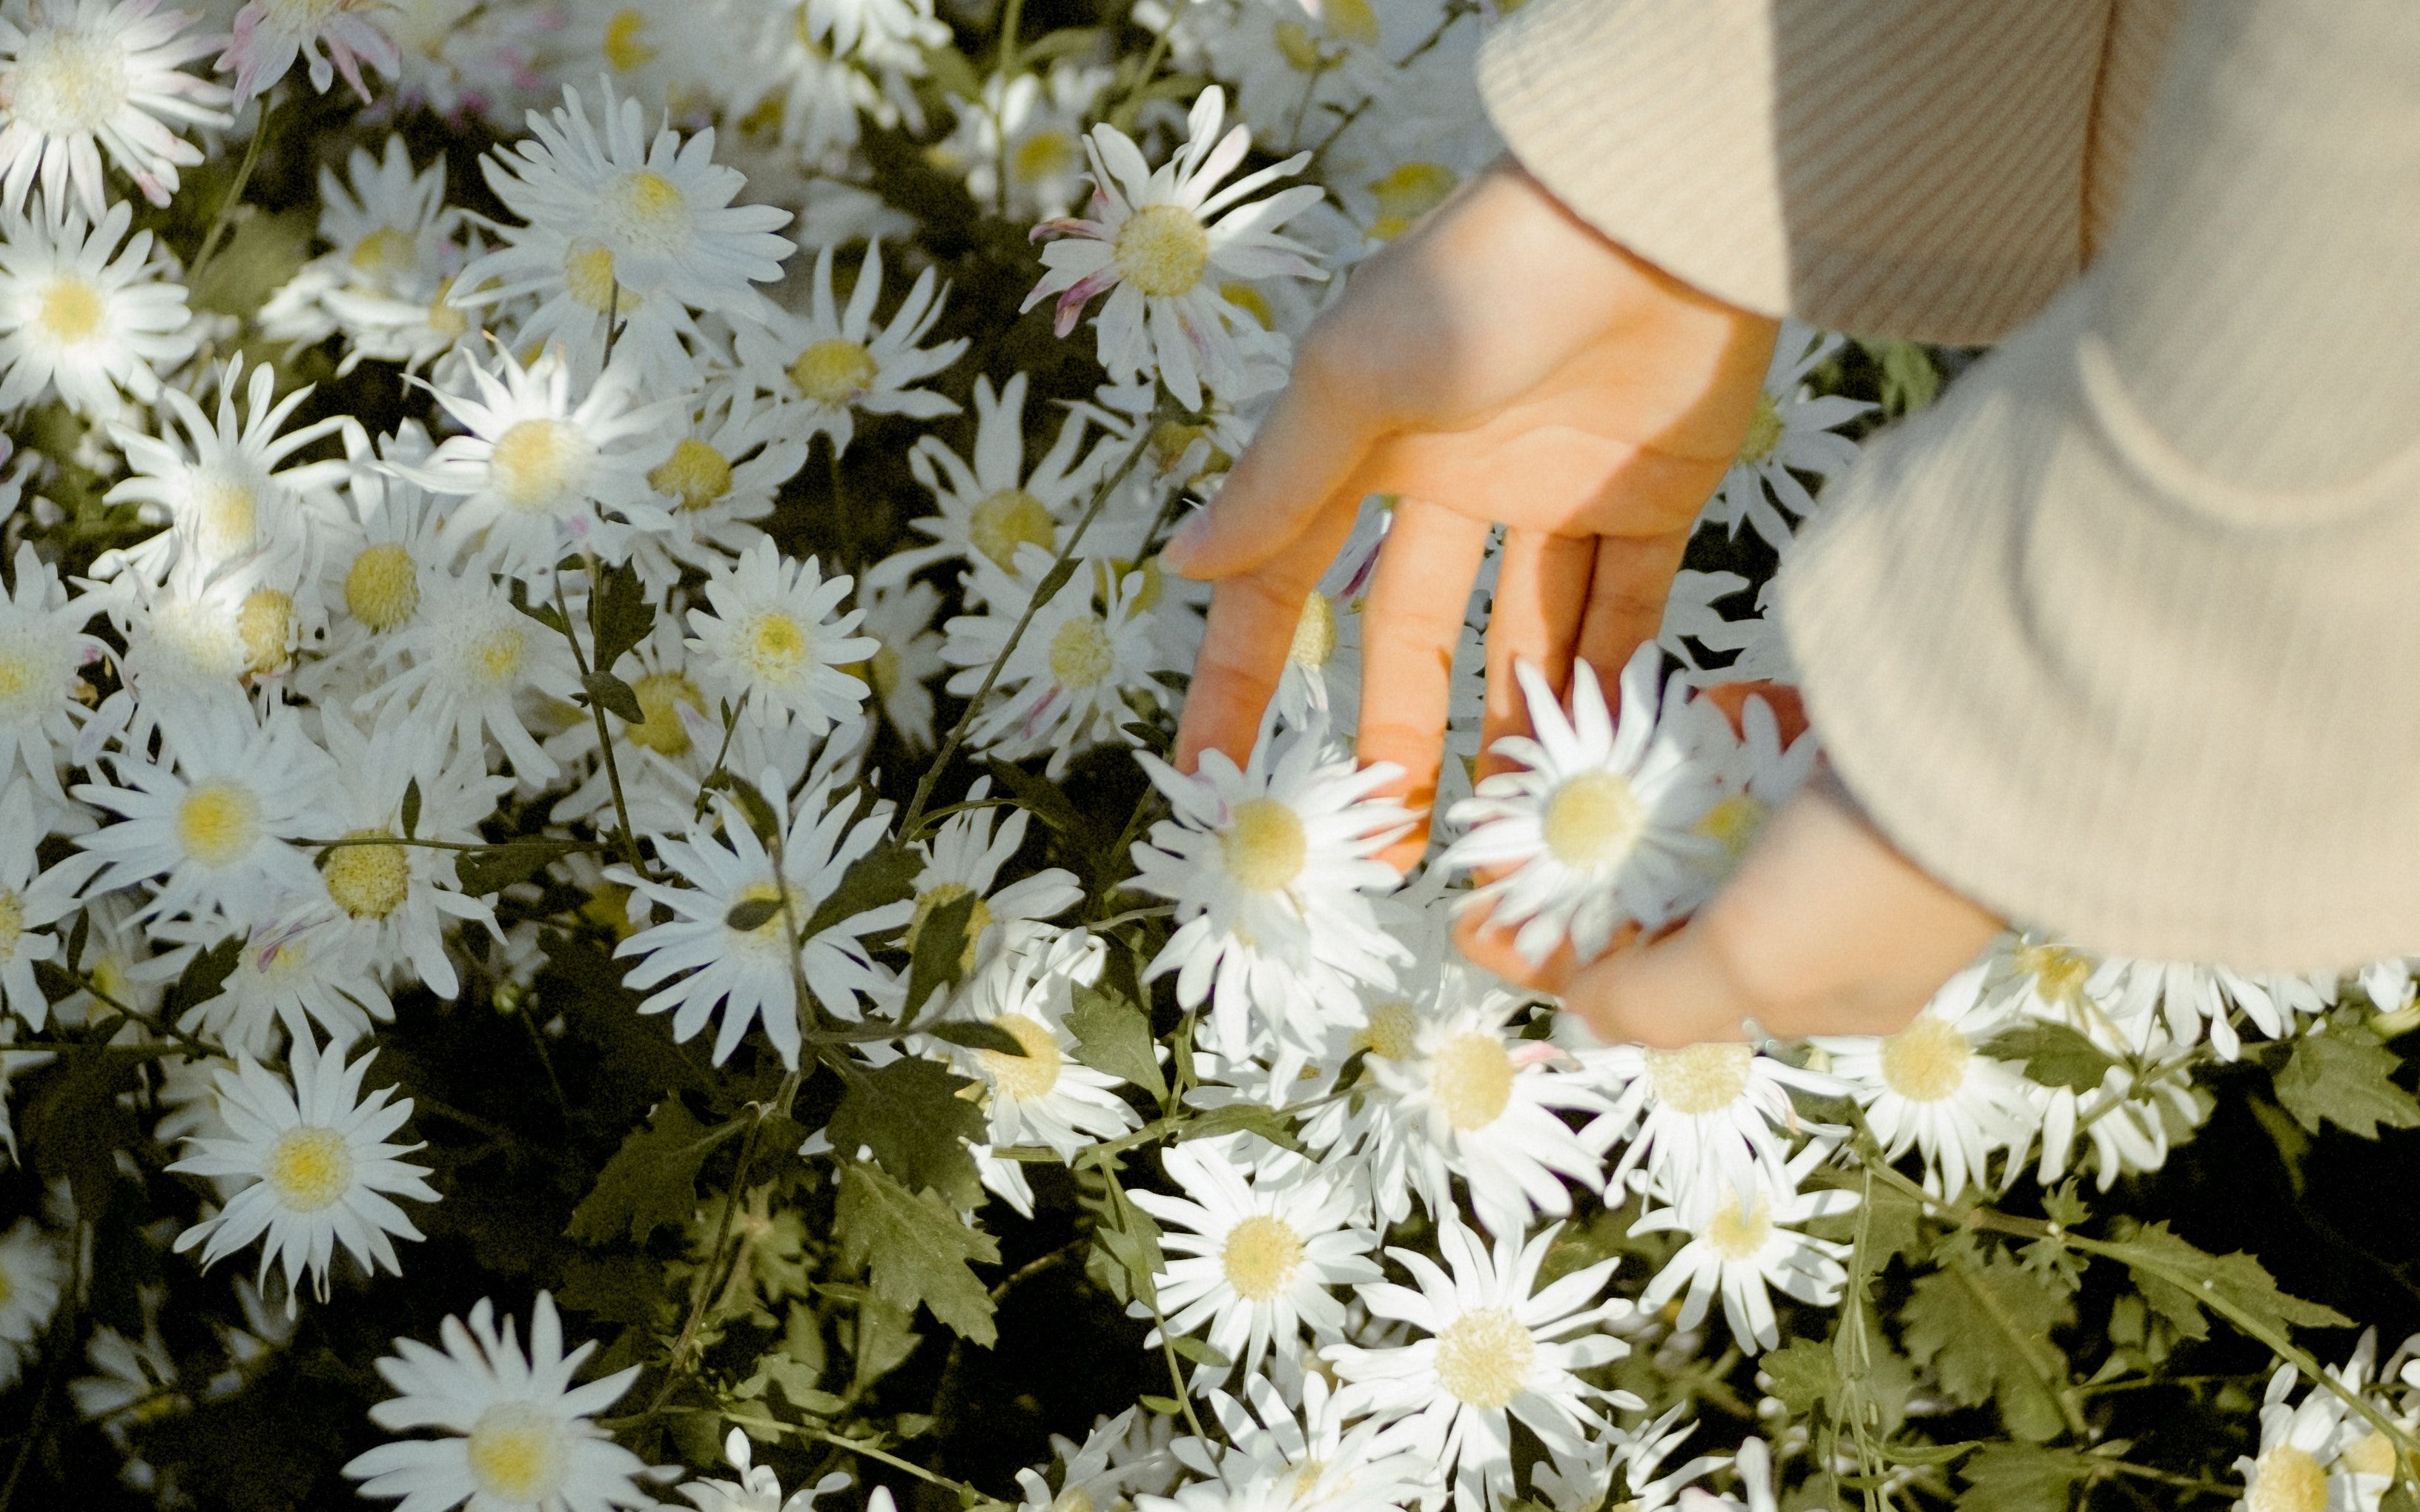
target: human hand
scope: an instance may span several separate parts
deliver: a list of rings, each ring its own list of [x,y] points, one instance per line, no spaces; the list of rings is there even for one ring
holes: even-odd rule
[[[1217,587],[1177,744],[1177,766],[1189,771],[1205,748],[1245,760],[1282,671],[1306,598],[1372,492],[1400,497],[1365,609],[1359,757],[1404,769],[1393,792],[1423,817],[1435,793],[1454,649],[1492,523],[1508,527],[1486,647],[1485,745],[1528,728],[1514,661],[1534,663],[1560,688],[1581,656],[1610,685],[1635,648],[1658,631],[1666,596],[1699,510],[1737,452],[1751,418],[1777,325],[1692,289],[1605,239],[1508,160],[1473,180],[1414,230],[1356,270],[1349,291],[1306,336],[1290,382],[1213,501],[1170,542],[1165,565]],[[1425,847],[1426,823],[1383,854],[1407,869]]]
[[[1739,870],[1711,902],[1685,923],[1640,945],[1635,928],[1591,963],[1578,963],[1567,944],[1535,965],[1513,949],[1512,930],[1491,928],[1483,910],[1459,921],[1456,937],[1467,956],[1512,980],[1554,993],[1601,1038],[1667,1047],[1746,1037],[1745,1022],[1785,1039],[1822,1034],[1886,1034],[1906,1026],[1939,987],[1987,946],[2004,922],[1925,872],[1876,831],[1826,767],[1818,764],[1815,776],[1768,821]],[[1766,683],[1719,685],[1702,693],[1738,725],[1746,698],[1760,696],[1774,709],[1785,744],[1807,726],[1796,693]]]

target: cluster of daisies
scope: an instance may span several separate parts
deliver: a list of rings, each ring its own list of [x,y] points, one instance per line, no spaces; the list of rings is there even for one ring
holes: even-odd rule
[[[8,4],[0,17],[0,410],[11,433],[0,514],[0,1149],[14,1157],[8,1081],[100,1043],[143,1062],[143,1110],[202,1208],[158,1237],[186,1265],[245,1264],[225,1377],[182,1383],[158,1335],[88,1329],[72,1398],[121,1445],[158,1414],[236,1390],[333,1286],[401,1272],[443,1184],[412,1135],[416,1100],[375,1071],[400,996],[518,1001],[545,963],[549,927],[598,933],[645,1011],[719,1067],[765,1056],[801,1072],[837,1040],[866,1069],[921,1056],[972,1080],[984,1199],[1032,1215],[1029,1166],[1139,1134],[1156,1096],[1089,1053],[1072,1020],[1105,982],[1111,914],[1143,922],[1187,1029],[1177,1112],[1256,1129],[1167,1144],[1132,1202],[1157,1229],[1149,1348],[1190,1360],[1184,1414],[1125,1412],[1022,1478],[1027,1512],[1505,1505],[1766,1505],[1805,1436],[1675,1461],[1690,1427],[1608,1381],[1634,1350],[1683,1358],[1714,1334],[1752,1355],[1843,1291],[1850,1110],[1935,1194],[2155,1170],[2207,1111],[2194,1070],[2307,1025],[2351,989],[2386,1011],[2412,997],[2403,962],[2345,983],[2087,957],[2012,934],[1891,1039],[1660,1051],[1599,1044],[1451,950],[1456,911],[1490,907],[1528,956],[1598,951],[1701,904],[1818,757],[1770,695],[1719,702],[1703,687],[1790,671],[1746,577],[1683,572],[1664,627],[1606,691],[1584,667],[1565,698],[1525,669],[1534,727],[1477,786],[1477,656],[1457,669],[1440,853],[1408,880],[1375,857],[1414,821],[1353,758],[1363,601],[1390,506],[1373,498],[1302,609],[1268,734],[1249,759],[1181,774],[1157,758],[1202,632],[1203,593],[1158,568],[1159,544],[1247,442],[1304,326],[1365,257],[1497,154],[1469,78],[1486,14],[1462,0],[1216,0],[1134,8],[1140,57],[1062,33],[974,65],[928,0],[294,3],[186,15],[147,0]],[[809,1507],[845,1480],[783,1492],[735,1429],[727,1481],[649,1465],[598,1425],[643,1366],[589,1379],[544,1293],[525,1329],[484,1301],[380,1363],[383,1443],[347,1466],[365,1494],[413,1506],[650,1507],[667,1487],[706,1511]],[[1841,338],[1789,327],[1744,448],[1702,522],[1784,552],[1870,407],[1809,387]],[[319,171],[312,253],[240,315],[196,301],[276,115],[341,86],[363,106]],[[1102,750],[1133,752],[1154,794],[1109,880],[1031,865],[1030,813],[983,779],[902,805],[897,762],[977,756],[1057,779]],[[2386,1484],[2367,1419],[2281,1375],[2245,1475],[2257,1506],[2374,1505]],[[972,205],[1039,245],[1020,309],[957,310],[914,208],[883,198],[874,145],[904,138]],[[0,1225],[0,1394],[14,1382],[84,1279],[68,1188]],[[1050,394],[1026,371],[967,372],[985,334],[1029,311],[1103,381]],[[902,539],[858,540],[840,458],[892,446],[915,489]],[[1603,1205],[1669,1239],[1652,1268],[1551,1264],[1567,1220]],[[1998,1045],[2029,1024],[2071,1030],[2108,1062],[2101,1086],[2043,1085]],[[370,424],[291,376],[307,356],[338,378],[385,369],[407,410]],[[963,918],[965,954],[939,1005],[908,1002],[919,932]],[[440,130],[496,138],[469,196],[418,142]],[[858,905],[847,883],[877,853],[909,857],[908,894]],[[164,217],[196,168],[227,201]],[[128,1478],[173,1495],[130,1447]]]

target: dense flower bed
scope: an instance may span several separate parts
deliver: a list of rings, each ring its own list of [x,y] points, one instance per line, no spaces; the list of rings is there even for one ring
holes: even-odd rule
[[[1497,153],[1470,79],[1493,10],[1461,0],[1198,0],[1190,5],[905,0],[256,0],[184,15],[147,0],[0,4],[0,407],[8,415],[0,708],[0,1504],[549,1508],[1022,1505],[1024,1512],[2119,1505],[2240,1496],[2257,1512],[2419,1506],[2420,1364],[2355,1324],[2411,1322],[2412,1281],[2337,1229],[2306,1301],[2208,1224],[2211,1172],[2312,1174],[2420,1115],[2390,1042],[2420,1023],[2404,962],[2333,980],[2103,959],[2012,933],[1893,1038],[1658,1051],[1606,1045],[1453,954],[1455,910],[1490,903],[1533,955],[1685,916],[1814,763],[1760,590],[1861,436],[1931,396],[1960,355],[1786,327],[1746,447],[1710,502],[1665,625],[1609,697],[1588,676],[1475,792],[1479,658],[1459,669],[1440,848],[1407,880],[1373,857],[1408,818],[1353,761],[1362,597],[1391,501],[1374,497],[1302,612],[1269,729],[1249,763],[1164,764],[1206,601],[1155,554],[1247,441],[1301,331],[1356,267]]]

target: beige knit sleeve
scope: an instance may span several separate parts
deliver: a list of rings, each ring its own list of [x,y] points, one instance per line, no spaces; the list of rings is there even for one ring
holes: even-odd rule
[[[1846,330],[1957,343],[1993,341],[2036,313],[2080,271],[2119,199],[2133,143],[2178,0],[1530,0],[1486,45],[1479,80],[1492,117],[1523,166],[1609,237],[1691,284],[1746,308]]]
[[[2420,619],[2411,609],[2420,561],[2420,8],[2406,0],[2195,0],[2171,48],[2119,221],[2100,261],[2047,312],[1962,378],[1940,407],[1881,440],[1826,492],[1821,515],[1781,573],[1779,609],[1819,731],[1843,779],[1887,835],[1934,874],[2001,912],[2104,950],[2266,969],[2331,968],[2420,949]]]

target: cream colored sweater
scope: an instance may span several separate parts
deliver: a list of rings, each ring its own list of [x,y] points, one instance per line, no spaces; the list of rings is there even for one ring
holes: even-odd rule
[[[1882,438],[1831,488],[1781,578],[1779,612],[1830,759],[1885,835],[1935,875],[1994,909],[2100,950],[2271,969],[2330,968],[2420,949],[2420,5],[2412,0],[1534,0],[1488,43],[1481,81],[1496,123],[1526,167],[1610,237],[1704,289],[1752,309],[1859,332],[2003,344],[1931,410]]]

